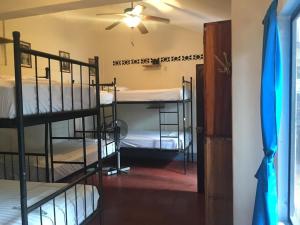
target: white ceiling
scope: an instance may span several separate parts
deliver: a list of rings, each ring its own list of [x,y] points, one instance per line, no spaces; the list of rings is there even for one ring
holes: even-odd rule
[[[171,25],[174,25],[193,30],[198,31],[203,28],[203,23],[229,19],[231,14],[231,9],[230,0],[145,0],[136,2],[133,4],[141,4],[147,7],[144,12],[145,14],[169,18],[171,21]],[[130,7],[130,3],[123,3],[121,4],[114,4],[102,6],[59,13],[57,15],[65,18],[81,20],[87,20],[97,22],[104,28],[114,22],[122,18],[119,16],[96,16],[97,13],[122,13],[124,9]],[[145,22],[146,25],[152,22]]]
[[[129,0],[54,0],[50,1],[42,0],[12,0],[8,1],[0,1],[0,19],[10,19],[36,15],[51,14],[55,13],[55,16],[65,18],[80,20],[87,20],[99,23],[100,25],[104,27],[120,18],[117,16],[107,16],[97,17],[96,14],[99,13],[121,12],[126,8],[130,6]],[[135,4],[142,4],[146,6],[144,13],[157,16],[166,17],[171,20],[171,24],[193,30],[199,30],[203,28],[203,23],[221,20],[230,19],[231,11],[231,0],[147,0],[139,1],[135,0]]]

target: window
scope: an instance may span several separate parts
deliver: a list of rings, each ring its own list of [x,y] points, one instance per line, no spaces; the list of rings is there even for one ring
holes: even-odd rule
[[[294,225],[300,225],[300,14],[297,15],[293,21],[293,36],[292,49],[293,59],[292,85],[292,100],[291,104],[292,108],[291,121],[291,141],[290,180],[290,197],[289,195],[290,219]]]

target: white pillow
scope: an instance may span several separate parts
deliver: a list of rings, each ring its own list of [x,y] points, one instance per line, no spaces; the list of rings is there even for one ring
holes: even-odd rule
[[[128,90],[128,88],[123,86],[117,86],[117,91],[124,91]]]

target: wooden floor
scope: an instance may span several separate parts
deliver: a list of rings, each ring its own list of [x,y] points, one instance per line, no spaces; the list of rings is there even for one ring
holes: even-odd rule
[[[186,225],[200,225],[204,224],[204,196],[196,193],[197,184],[196,181],[196,165],[190,165],[187,176],[183,174],[182,163],[176,162],[160,162],[134,161],[129,174],[125,175],[109,177],[104,177],[104,208],[102,221],[104,225]],[[95,221],[92,225],[100,223]]]

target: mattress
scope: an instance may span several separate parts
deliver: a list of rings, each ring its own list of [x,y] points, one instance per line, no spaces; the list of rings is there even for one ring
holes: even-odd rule
[[[54,161],[64,161],[83,162],[83,149],[81,140],[69,140],[71,141],[66,141],[54,144],[53,148],[54,154]],[[83,168],[83,165],[73,164],[54,164],[54,176],[55,180],[59,180]],[[88,139],[86,143],[86,155],[87,165],[90,165],[98,161],[97,141],[92,139]],[[101,141],[102,149],[102,158],[105,158],[116,152],[115,151],[115,142],[110,143],[107,140],[108,145],[105,145],[105,141],[103,140]],[[39,162],[39,167],[45,168],[45,164],[44,160]]]
[[[83,162],[83,149],[82,140],[69,140],[61,142],[54,143],[53,147],[54,157],[54,161],[82,162]],[[46,181],[46,165],[44,157],[39,157],[37,162],[34,157],[29,160],[30,161],[26,160],[26,164],[30,163],[30,173],[28,168],[27,176],[30,181]],[[61,179],[83,168],[83,165],[75,164],[66,164],[54,163],[54,180],[56,181]],[[87,166],[97,162],[98,158],[97,145],[97,141],[91,139],[87,139],[86,146],[86,154]],[[11,168],[12,168],[10,159],[11,158],[7,157],[7,161],[4,166],[3,158],[1,156],[0,161],[0,168],[4,168],[5,165],[7,178],[13,179],[18,178],[18,170],[16,169],[12,175]],[[115,153],[115,143],[113,142],[107,141],[108,145],[105,145],[105,141],[102,139],[102,158],[106,158]],[[14,166],[18,165],[18,158],[16,155],[13,159],[14,161]],[[3,178],[5,177],[3,169],[0,172],[0,177]]]
[[[182,100],[183,98],[183,90],[180,88],[173,88],[171,89],[160,89],[140,90],[128,90],[118,91],[117,94],[117,101],[120,102],[126,102],[130,101],[134,102],[143,101],[173,101]],[[189,94],[187,90],[184,98],[187,99],[189,98]]]
[[[120,147],[127,148],[132,148],[153,149],[160,149],[160,135],[159,131],[131,131],[125,138],[121,140]],[[179,137],[179,141],[178,142],[178,138],[174,138],[172,137],[177,136],[177,132],[162,132],[163,137],[164,136],[170,136],[162,138],[161,147],[162,149],[167,150],[173,150],[182,149],[184,145],[184,135],[181,131]],[[186,145],[187,147],[189,141],[189,137],[187,135],[186,137]]]
[[[15,92],[15,81],[8,79],[0,79],[0,118],[7,118],[11,119],[16,117]],[[35,79],[31,79],[27,78],[22,80],[23,96],[23,111],[24,115],[29,115],[38,113],[37,107],[36,92],[36,88]],[[49,85],[48,80],[43,79],[39,79],[38,89],[39,93],[39,113],[45,113],[50,112],[50,102]],[[52,112],[58,112],[62,111],[62,98],[61,83],[52,80]],[[89,90],[93,91],[90,95],[91,97],[91,108],[95,107],[96,103],[95,96],[94,92],[93,88],[89,89],[89,85],[82,85],[82,97],[83,109],[90,109],[89,100]],[[63,90],[64,110],[68,111],[72,110],[72,87],[70,83],[65,83]],[[73,84],[73,92],[74,110],[78,110],[81,109],[81,86],[78,84]],[[112,103],[113,99],[113,94],[108,92],[100,91],[100,100],[101,104],[108,104]]]
[[[0,223],[4,225],[21,225],[20,201],[19,186],[19,181],[0,180]],[[78,185],[76,186],[77,202],[77,215],[78,223],[82,222],[96,210],[99,197],[99,194],[96,187],[88,185]],[[61,195],[55,198],[55,219],[56,224],[65,224],[66,217],[68,221],[67,225],[76,225],[76,209],[75,188],[71,188],[67,193],[67,206],[66,208],[64,194]],[[28,196],[28,206],[32,205],[42,199],[61,188],[63,188],[67,184],[57,183],[49,183],[27,182]],[[28,224],[33,225],[54,225],[54,212],[53,201],[52,201],[42,205],[42,224],[41,221],[39,208],[28,215]],[[85,215],[85,204],[86,206],[86,218]],[[84,203],[86,198],[86,204]]]

